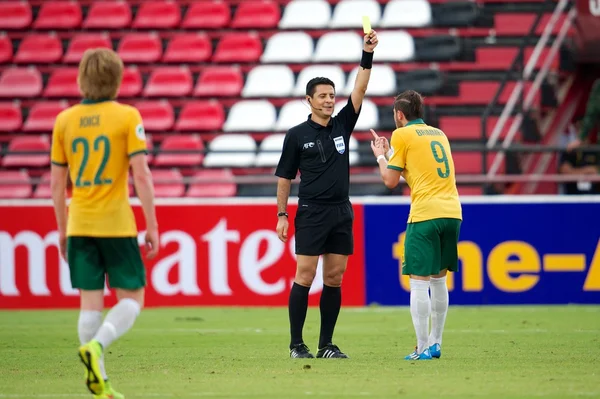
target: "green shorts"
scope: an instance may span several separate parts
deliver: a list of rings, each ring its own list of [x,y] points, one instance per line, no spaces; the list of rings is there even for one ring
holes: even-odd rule
[[[406,231],[402,272],[403,275],[429,276],[439,274],[441,270],[447,269],[453,272],[458,271],[458,241],[461,223],[461,220],[450,218],[440,218],[414,223],[408,223]]]
[[[97,290],[104,289],[106,276],[107,274],[110,287],[133,290],[145,287],[146,283],[146,273],[136,237],[90,237],[70,236],[67,241],[67,254],[72,287],[85,290]]]

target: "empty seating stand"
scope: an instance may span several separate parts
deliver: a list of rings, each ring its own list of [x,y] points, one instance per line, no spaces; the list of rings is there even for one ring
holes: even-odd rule
[[[306,120],[312,109],[304,100],[308,80],[321,75],[333,80],[336,90],[335,114],[345,105],[355,83],[362,46],[362,15],[368,15],[380,38],[365,101],[349,146],[350,162],[364,171],[375,165],[369,153],[368,130],[373,127],[387,136],[395,127],[391,108],[393,96],[407,89],[417,90],[425,96],[426,120],[444,130],[452,141],[480,141],[483,137],[480,115],[497,92],[504,72],[510,67],[519,51],[519,40],[529,31],[539,8],[545,12],[536,33],[540,36],[551,15],[544,2],[514,2],[504,8],[503,2],[403,0],[269,0],[238,1],[224,0],[192,1],[170,0],[129,1],[76,0],[0,1],[0,180],[4,171],[17,181],[16,197],[48,198],[47,155],[18,155],[14,151],[49,150],[50,134],[58,113],[80,100],[77,65],[88,48],[111,48],[119,54],[125,66],[117,100],[138,107],[147,132],[148,158],[157,180],[172,179],[171,183],[160,183],[159,196],[212,197],[216,196],[275,195],[274,185],[234,184],[234,174],[259,174],[272,176],[288,129]],[[481,173],[482,153],[454,151],[458,174]],[[353,194],[398,194],[366,185],[353,187]],[[509,80],[498,101],[499,107],[506,103],[516,83]],[[498,112],[493,112],[486,124],[485,134],[489,137],[498,121]],[[479,185],[459,189],[462,195],[482,193]],[[550,51],[548,46],[543,49],[534,69],[539,70]],[[559,56],[551,64],[551,70],[564,77]],[[506,137],[512,118],[499,130],[501,138]],[[535,39],[525,51],[525,63],[531,58]],[[533,108],[541,108],[541,94],[534,97]],[[10,195],[0,183],[0,195]],[[182,149],[189,153],[168,153]],[[560,20],[552,34],[557,35]]]

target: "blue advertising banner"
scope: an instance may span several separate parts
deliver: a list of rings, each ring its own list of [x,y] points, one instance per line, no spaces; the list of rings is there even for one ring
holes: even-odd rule
[[[563,202],[503,202],[495,200],[491,203],[473,202],[463,203],[463,220],[459,242],[459,272],[449,274],[448,283],[452,304],[535,304],[600,303],[600,203],[597,198],[586,202]],[[376,204],[372,202],[364,204],[365,232],[365,271],[367,304],[392,305],[409,305],[409,276],[401,276],[401,257],[409,209],[409,204]]]

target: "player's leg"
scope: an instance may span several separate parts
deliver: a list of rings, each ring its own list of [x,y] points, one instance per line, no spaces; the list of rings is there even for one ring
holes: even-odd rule
[[[89,351],[99,351],[103,353],[111,344],[130,330],[138,316],[144,303],[144,288],[146,284],[146,275],[136,237],[124,237],[122,238],[96,238],[103,262],[106,266],[110,286],[115,289],[118,302],[107,314],[102,325],[88,345]],[[111,384],[106,384],[105,394],[110,395],[117,399],[123,396],[114,390]]]
[[[303,330],[308,308],[309,291],[315,277],[319,256],[324,253],[324,244],[329,229],[324,218],[324,207],[316,204],[308,204],[300,202],[294,221],[295,233],[295,251],[297,259],[296,275],[290,293],[288,307],[290,330],[290,358],[314,358],[303,339]]]
[[[103,393],[107,377],[104,367],[103,357],[95,353],[89,354],[82,349],[96,334],[102,323],[102,313],[104,301],[103,292],[105,281],[105,270],[102,264],[99,251],[92,237],[68,237],[67,246],[71,283],[73,287],[80,290],[80,314],[78,322],[78,333],[81,345],[79,355],[85,367],[85,381],[88,388],[95,396]]]
[[[341,286],[343,275],[347,267],[348,255],[328,253],[323,256],[323,287],[320,302],[320,308],[321,324],[317,358],[349,358],[337,346],[333,344],[333,335],[341,307]]]
[[[403,268],[402,273],[410,276],[410,306],[411,316],[417,339],[417,346],[414,352],[405,357],[406,360],[427,360],[431,359],[428,342],[429,330],[429,322],[431,311],[431,301],[429,296],[430,278],[434,264],[439,264],[440,252],[439,235],[434,221],[421,222],[408,224],[406,233]]]
[[[297,265],[295,278],[290,292],[289,299],[288,308],[290,328],[290,357],[295,358],[312,358],[314,357],[304,342],[303,337],[303,329],[307,315],[309,291],[315,276],[318,262],[319,256],[303,255],[297,254]]]
[[[333,335],[341,307],[341,288],[343,277],[347,267],[348,258],[353,252],[353,224],[354,214],[350,202],[338,206],[329,208],[330,215],[328,217],[333,227],[325,243],[325,254],[323,258],[323,288],[320,301],[321,324],[319,344],[318,358],[348,358],[333,342]]]
[[[441,354],[442,337],[449,304],[449,299],[446,276],[448,270],[455,272],[458,271],[458,241],[461,221],[457,219],[439,219],[443,226],[442,233],[440,237],[441,251],[441,266],[442,270],[437,274],[431,276],[431,300],[432,304],[431,331],[429,338],[430,351],[433,357],[440,358]]]
[[[448,310],[449,298],[446,278],[447,270],[443,269],[439,274],[431,276],[430,282],[431,304],[431,329],[429,337],[429,347],[432,357],[437,358],[441,358],[441,353],[442,335]]]

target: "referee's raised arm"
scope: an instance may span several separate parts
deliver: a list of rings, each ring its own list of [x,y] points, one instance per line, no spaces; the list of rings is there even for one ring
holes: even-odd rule
[[[376,31],[372,30],[369,34],[365,34],[363,39],[364,43],[360,67],[357,74],[354,87],[351,96],[353,106],[356,113],[359,111],[366,93],[367,88],[371,73],[373,58],[373,52],[378,43],[378,39]]]

